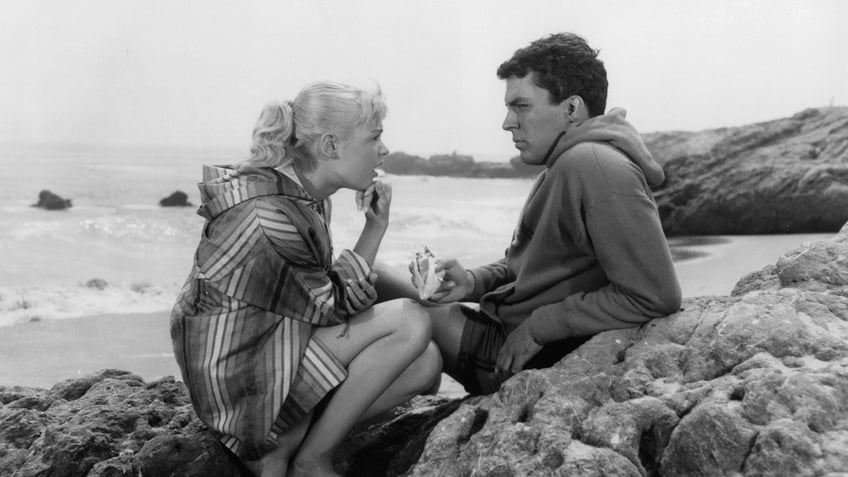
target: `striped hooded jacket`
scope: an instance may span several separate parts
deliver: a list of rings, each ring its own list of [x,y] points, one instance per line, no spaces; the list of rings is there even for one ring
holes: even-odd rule
[[[203,166],[203,182],[199,184],[202,204],[198,212],[206,221],[189,276],[171,313],[171,335],[176,358],[196,412],[204,423],[219,434],[223,443],[235,454],[252,460],[273,449],[277,435],[300,419],[347,376],[345,368],[315,339],[311,339],[313,327],[339,325],[360,310],[344,294],[346,280],[368,277],[371,265],[353,251],[343,250],[334,264],[329,224],[330,202],[314,200],[299,184],[292,170],[282,172],[267,167],[240,173],[226,167]]]

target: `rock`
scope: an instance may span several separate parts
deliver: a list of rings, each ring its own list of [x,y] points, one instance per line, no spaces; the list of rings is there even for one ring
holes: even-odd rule
[[[92,289],[103,290],[109,287],[109,283],[106,280],[98,278],[94,278],[85,282],[85,287]]]
[[[848,219],[848,107],[806,109],[789,118],[737,127],[693,132],[665,132],[645,135],[646,144],[665,169],[667,180],[654,192],[667,235],[755,234],[836,232]]]
[[[559,475],[704,476],[723,475],[822,475],[848,472],[848,261],[848,224],[833,240],[803,245],[789,252],[760,276],[767,280],[748,280],[735,296],[685,299],[683,310],[666,318],[654,320],[637,329],[611,331],[598,334],[551,369],[523,371],[511,378],[493,395],[469,399],[431,431],[419,461],[404,475],[419,476],[509,475],[514,476]]]
[[[71,199],[65,199],[55,194],[48,190],[42,190],[39,194],[39,198],[37,203],[32,206],[51,210],[63,210],[72,207],[72,203]]]
[[[126,371],[105,370],[97,374],[59,383],[49,390],[18,387],[0,387],[0,471],[0,475],[17,477],[43,475],[70,476],[164,475],[218,476],[237,477],[241,474],[237,465],[216,439],[208,433],[194,415],[183,385],[171,378],[149,383]]]
[[[159,205],[165,207],[175,206],[184,207],[189,207],[193,206],[188,200],[187,194],[181,191],[177,190],[168,196],[160,200]]]
[[[524,476],[553,475],[678,476],[843,475],[848,469],[848,224],[831,240],[801,245],[782,256],[777,263],[739,282],[734,295],[687,298],[681,311],[637,328],[599,333],[550,369],[522,371],[511,378],[494,395],[460,398],[420,397],[353,429],[336,457],[337,470],[351,476]],[[170,378],[148,383],[125,371],[105,370],[94,375],[59,383],[49,390],[0,386],[0,475],[6,476],[247,475],[195,417],[182,384]]]
[[[251,475],[226,450],[195,416],[183,384],[170,377],[146,384],[140,377],[125,371],[107,369],[92,375],[60,382],[50,389],[0,386],[0,475],[19,477],[51,475],[101,477],[114,476],[247,477]],[[430,396],[416,398],[406,405],[356,427],[343,445],[336,466],[349,475],[397,475],[416,462],[426,438],[426,431],[458,407],[459,401]]]

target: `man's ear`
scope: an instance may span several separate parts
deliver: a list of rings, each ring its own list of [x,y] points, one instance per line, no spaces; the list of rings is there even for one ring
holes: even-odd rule
[[[338,148],[337,139],[332,133],[326,133],[321,135],[320,143],[321,153],[326,156],[335,159],[339,157],[339,153]]]
[[[567,117],[569,122],[575,122],[581,120],[581,110],[584,105],[583,99],[580,96],[574,95],[569,97],[564,101]]]

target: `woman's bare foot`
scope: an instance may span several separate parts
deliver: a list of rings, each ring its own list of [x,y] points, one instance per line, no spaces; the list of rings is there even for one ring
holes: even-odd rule
[[[340,477],[342,476],[334,471],[331,460],[319,459],[314,459],[298,454],[293,460],[289,475],[292,477]]]
[[[261,477],[262,473],[262,468],[263,468],[261,460],[252,460],[250,461],[243,461],[246,468],[250,471],[253,476],[257,477]]]
[[[279,453],[273,453],[263,456],[261,460],[244,461],[245,465],[252,474],[256,477],[284,477],[287,475],[288,457]]]

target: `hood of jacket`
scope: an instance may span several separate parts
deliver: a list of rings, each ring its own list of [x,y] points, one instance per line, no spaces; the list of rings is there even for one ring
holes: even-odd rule
[[[655,161],[640,135],[630,123],[625,120],[626,112],[623,108],[614,108],[606,114],[593,117],[569,129],[561,138],[546,162],[546,167],[550,167],[562,153],[579,143],[586,142],[605,142],[620,150],[642,169],[649,185],[653,187],[662,184],[665,179],[661,166]]]
[[[270,195],[281,195],[303,200],[314,201],[312,197],[299,185],[284,174],[272,168],[257,168],[238,171],[232,166],[219,166],[203,165],[203,180],[197,185],[200,193],[201,204],[197,213],[210,221],[217,217],[227,210],[237,205],[253,198]]]

